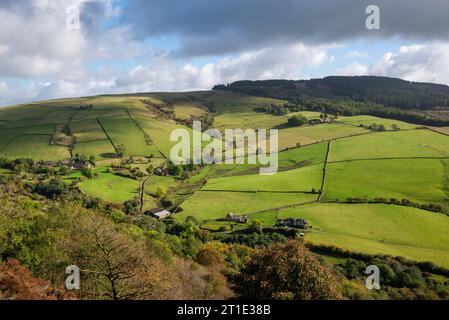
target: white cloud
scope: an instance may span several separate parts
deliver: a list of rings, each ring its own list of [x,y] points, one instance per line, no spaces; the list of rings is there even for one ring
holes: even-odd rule
[[[449,42],[429,42],[425,43],[403,46],[400,47],[397,52],[386,52],[380,60],[372,64],[361,64],[357,62],[353,63],[340,71],[341,74],[348,75],[358,75],[367,74],[402,78],[411,81],[429,82],[449,84]]]
[[[26,78],[49,77],[72,80],[84,77],[87,72],[88,63],[94,59],[109,59],[113,57],[124,56],[129,57],[137,52],[140,48],[135,42],[129,40],[130,36],[127,26],[111,27],[97,34],[90,33],[91,21],[100,24],[105,19],[117,16],[117,10],[112,9],[112,0],[29,0],[28,7],[21,10],[14,10],[7,7],[0,9],[0,75],[4,78]],[[87,16],[90,20],[81,26],[81,30],[72,30],[66,27],[67,16],[66,11],[67,6],[77,5],[81,8],[88,3],[96,3],[101,5],[99,12],[87,13],[82,16]]]
[[[65,5],[69,1],[61,1],[56,4],[52,2],[53,6],[49,9],[49,1],[33,1],[39,7],[33,14],[14,11],[0,10],[0,19],[1,23],[0,34],[0,73],[4,77],[33,77],[45,75],[59,75],[71,69],[74,63],[82,57],[88,46],[86,40],[81,32],[68,30],[65,26]]]
[[[207,63],[201,66],[196,66],[190,63],[179,66],[177,62],[164,54],[155,57],[146,65],[141,65],[130,71],[127,75],[117,78],[115,85],[123,90],[136,91],[174,91],[208,89],[219,83],[228,83],[239,80],[246,79],[298,78],[303,67],[307,66],[316,68],[327,62],[332,62],[332,57],[328,55],[327,50],[334,46],[308,46],[300,43],[287,46],[269,47],[254,51],[245,52],[233,57],[226,56],[214,63]]]
[[[298,43],[289,46],[269,47],[254,51],[248,51],[233,57],[224,57],[214,63],[210,62],[199,65],[195,65],[190,62],[181,63],[166,53],[161,52],[151,55],[147,63],[136,66],[124,74],[114,69],[104,68],[91,73],[84,72],[82,77],[66,77],[62,79],[47,81],[31,81],[28,87],[26,96],[28,101],[54,98],[93,95],[103,93],[117,93],[163,91],[181,91],[209,89],[218,83],[229,83],[237,80],[248,79],[299,78],[304,67],[317,68],[322,65],[333,61],[326,51],[334,46],[308,46]],[[17,93],[10,93],[8,98],[0,97],[0,106],[12,101],[23,100],[24,96]]]

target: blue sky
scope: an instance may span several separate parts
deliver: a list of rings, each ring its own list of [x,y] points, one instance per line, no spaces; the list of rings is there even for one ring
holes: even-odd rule
[[[224,1],[192,0],[24,0],[1,0],[0,5],[0,107],[28,101],[106,93],[205,90],[216,84],[245,79],[266,79],[275,78],[304,79],[336,75],[374,75],[398,77],[413,81],[423,81],[449,84],[449,2],[442,0],[421,1],[417,0],[342,0],[338,1],[316,0],[230,0]],[[365,26],[366,6],[375,3],[380,9],[380,30],[368,30]],[[66,8],[71,6],[79,9],[80,29],[68,29]]]

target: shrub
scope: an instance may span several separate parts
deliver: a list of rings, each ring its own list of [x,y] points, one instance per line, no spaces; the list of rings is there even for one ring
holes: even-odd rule
[[[338,299],[342,297],[337,287],[336,282],[328,271],[306,248],[302,240],[292,240],[285,243],[280,243],[272,245],[266,248],[256,250],[251,259],[242,269],[236,279],[237,290],[243,298],[256,299],[263,299],[267,300],[271,299],[287,297],[291,299],[301,300],[324,299]]]
[[[308,123],[308,119],[305,117],[301,115],[296,115],[294,116],[289,118],[288,120],[288,124],[291,126],[302,126]]]

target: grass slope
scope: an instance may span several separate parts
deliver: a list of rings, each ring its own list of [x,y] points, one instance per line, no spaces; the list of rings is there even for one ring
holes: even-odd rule
[[[279,148],[282,150],[288,147],[294,147],[298,143],[301,145],[306,145],[327,140],[344,137],[355,135],[367,132],[366,129],[357,127],[340,124],[321,124],[319,125],[314,125],[301,127],[281,129],[279,133]]]
[[[340,139],[332,142],[329,161],[336,161],[364,159],[379,158],[414,157],[449,157],[449,137],[429,130],[410,130],[406,131],[402,131],[374,133],[353,137]]]
[[[245,214],[262,210],[268,210],[271,208],[275,208],[312,201],[316,200],[316,195],[291,193],[287,194],[271,193],[255,193],[233,192],[218,192],[198,191],[185,202],[181,206],[183,211],[174,215],[174,218],[178,221],[184,221],[187,216],[194,216],[200,221],[212,219],[222,219],[230,212],[237,214]]]
[[[132,156],[149,156],[152,154],[156,157],[159,153],[155,145],[147,145],[144,138],[144,134],[136,124],[127,115],[122,117],[106,118],[99,119],[115,146],[122,144],[124,145],[126,149],[125,154]]]
[[[304,192],[311,192],[312,189],[319,190],[321,185],[323,165],[313,165],[292,170],[281,172],[270,176],[266,176],[257,174],[251,175],[245,175],[230,177],[211,179],[203,189],[204,190],[218,190],[241,191],[255,191]]]
[[[22,157],[30,157],[37,161],[40,160],[61,160],[69,158],[70,154],[67,148],[60,146],[50,144],[51,135],[18,135],[15,139],[8,144],[1,152],[2,156],[12,159]]]
[[[306,239],[314,243],[333,245],[355,251],[376,254],[382,254],[397,255],[420,261],[430,261],[445,267],[449,267],[449,218],[444,215],[408,207],[378,204],[312,204],[281,210],[278,214],[280,218],[295,217],[306,218],[313,227],[311,232],[306,235]]]
[[[448,207],[449,203],[446,192],[446,168],[448,160],[419,159],[395,160],[389,160],[356,161],[328,164],[327,167],[324,200],[331,200],[338,199],[343,202],[349,197],[359,197],[366,198],[371,200],[377,197],[403,199],[403,198],[424,203],[439,203]]]
[[[338,120],[338,122],[355,126],[363,125],[368,126],[374,124],[383,125],[388,130],[392,130],[392,125],[396,125],[399,129],[413,129],[417,127],[417,125],[412,124],[404,122],[397,120],[381,118],[373,116],[365,115],[359,115],[361,116],[341,117]]]
[[[138,195],[139,181],[123,177],[117,176],[111,173],[106,172],[106,166],[99,166],[94,171],[100,175],[90,180],[82,181],[79,185],[80,189],[87,194],[94,197],[98,197],[106,201],[117,203],[121,203]]]

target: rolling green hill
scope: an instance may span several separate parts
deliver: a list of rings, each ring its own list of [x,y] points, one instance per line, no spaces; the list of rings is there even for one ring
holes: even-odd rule
[[[217,234],[229,234],[246,226],[225,221],[229,212],[250,215],[250,221],[257,221],[266,227],[273,227],[279,218],[305,218],[313,227],[305,233],[305,238],[312,243],[329,245],[364,253],[397,255],[420,261],[430,261],[449,268],[448,236],[449,216],[449,136],[444,128],[424,128],[408,122],[365,114],[361,115],[333,114],[323,124],[318,121],[299,127],[291,127],[286,122],[294,115],[302,115],[309,119],[320,119],[321,112],[316,110],[290,110],[279,115],[259,111],[269,106],[281,107],[289,103],[283,93],[298,90],[365,101],[365,97],[372,93],[373,101],[380,102],[379,91],[370,91],[363,87],[356,89],[353,82],[343,89],[337,79],[326,79],[324,88],[318,86],[319,82],[304,83],[300,82],[240,83],[238,87],[253,92],[260,85],[278,93],[270,97],[257,97],[231,91],[235,86],[222,90],[182,93],[148,93],[124,95],[111,95],[47,101],[0,109],[0,157],[5,165],[17,158],[51,161],[94,157],[95,166],[89,179],[85,171],[74,169],[63,175],[63,180],[87,195],[120,206],[126,201],[143,211],[162,206],[176,212],[169,220],[181,223],[188,217],[195,217],[200,226]],[[165,176],[148,175],[147,168],[168,170],[168,158],[174,142],[170,142],[170,132],[181,127],[191,133],[192,120],[201,120],[210,127],[222,130],[236,128],[279,129],[279,172],[272,176],[260,176],[258,164],[214,164],[205,166],[185,167],[177,174]],[[385,99],[400,106],[400,99],[391,97],[398,90],[420,87],[417,93],[406,98],[427,97],[427,89],[436,94],[437,99],[429,105],[446,99],[446,88],[394,82]],[[27,184],[35,180],[48,181],[50,173],[29,172],[23,178]],[[22,174],[19,169],[1,170],[0,175]],[[384,127],[380,132],[368,127],[374,124]],[[118,152],[122,147],[124,155],[119,157]],[[53,170],[60,170],[58,163]]]

